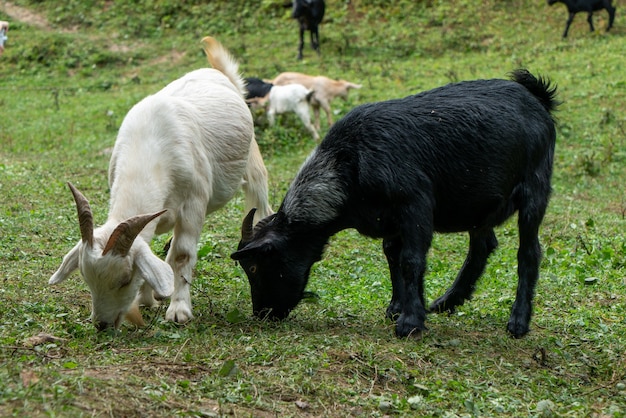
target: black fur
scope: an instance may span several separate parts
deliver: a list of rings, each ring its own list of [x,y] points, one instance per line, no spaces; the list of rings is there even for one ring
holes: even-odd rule
[[[512,76],[513,81],[496,79],[471,81],[452,84],[405,98],[358,106],[334,125],[325,138],[303,165],[290,187],[278,212],[259,223],[250,239],[243,238],[232,257],[240,262],[250,279],[254,315],[285,318],[302,298],[312,264],[320,259],[329,237],[343,229],[354,228],[364,235],[383,239],[383,249],[388,261],[393,292],[386,316],[396,319],[396,335],[418,334],[425,329],[426,308],[423,283],[427,254],[434,232],[469,232],[470,244],[467,258],[453,285],[429,307],[435,312],[452,311],[470,297],[490,255],[498,245],[493,229],[517,211],[520,237],[518,256],[519,283],[508,326],[509,332],[518,338],[528,332],[535,286],[541,257],[538,231],[548,204],[556,133],[551,113],[557,107],[556,90],[549,82],[518,69]]]
[[[246,92],[245,99],[262,98],[268,95],[270,91],[273,86],[273,84],[265,82],[258,78],[253,77],[245,78],[246,84]]]
[[[325,8],[325,4],[324,0],[293,0],[292,5],[292,17],[298,20],[299,24],[299,36],[298,59],[301,60],[303,56],[304,34],[305,31],[310,31],[311,46],[319,55],[320,51],[319,34],[318,27],[324,16]]]
[[[569,14],[565,29],[563,33],[563,38],[567,38],[568,31],[576,13],[581,12],[587,12],[587,20],[589,24],[591,33],[594,29],[592,18],[593,12],[606,9],[609,15],[609,21],[606,30],[607,32],[612,28],[615,16],[616,9],[612,4],[612,0],[548,0],[548,4],[551,5],[560,2],[566,5],[568,10]]]

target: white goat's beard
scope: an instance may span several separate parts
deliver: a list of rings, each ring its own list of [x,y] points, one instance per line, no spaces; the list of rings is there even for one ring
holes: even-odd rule
[[[127,312],[125,316],[128,321],[135,325],[139,327],[141,327],[145,326],[145,323],[143,319],[137,302],[135,301],[132,305],[129,311]]]

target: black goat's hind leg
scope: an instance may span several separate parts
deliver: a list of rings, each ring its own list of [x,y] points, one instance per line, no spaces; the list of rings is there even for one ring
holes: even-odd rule
[[[606,9],[609,15],[609,21],[606,30],[607,32],[612,28],[615,16],[615,11],[616,11],[615,7],[610,7]]]
[[[430,307],[430,312],[446,312],[453,313],[456,307],[463,305],[464,301],[470,299],[478,279],[482,274],[487,263],[488,258],[493,251],[497,248],[498,242],[493,229],[489,229],[478,232],[470,232],[470,240],[468,253],[464,263],[459,273],[452,286],[447,290],[445,294],[432,303]]]
[[[518,264],[518,284],[516,294],[507,328],[514,337],[519,338],[528,333],[535,287],[539,276],[539,269],[541,258],[541,249],[538,237],[538,231],[546,210],[550,192],[548,182],[545,186],[539,182],[531,186],[522,200],[523,204],[519,207],[518,221],[519,235]]]
[[[319,56],[321,54],[320,50],[319,37],[318,28],[316,27],[311,30],[310,36],[311,38],[311,43],[312,49],[316,51]]]

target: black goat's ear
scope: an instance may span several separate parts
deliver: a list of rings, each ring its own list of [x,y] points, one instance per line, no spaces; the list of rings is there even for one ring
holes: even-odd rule
[[[241,260],[247,258],[258,257],[271,251],[275,247],[272,243],[266,240],[261,241],[249,243],[242,248],[235,252],[230,255],[233,260]]]

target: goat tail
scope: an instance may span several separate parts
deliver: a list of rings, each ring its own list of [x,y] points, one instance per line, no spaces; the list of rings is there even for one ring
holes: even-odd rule
[[[260,220],[274,213],[270,206],[268,196],[268,174],[256,140],[253,137],[250,146],[248,160],[243,179],[243,183],[242,187],[245,195],[245,213],[248,213],[251,209],[256,208],[257,210],[254,217],[254,225]]]
[[[305,97],[307,102],[310,103],[315,93],[315,90],[309,90],[309,91]]]
[[[207,36],[202,39],[203,47],[208,60],[212,67],[225,75],[243,96],[246,94],[245,81],[239,73],[239,65],[236,60],[222,44],[213,37]]]
[[[517,69],[511,73],[511,79],[525,87],[529,92],[535,96],[549,113],[552,113],[562,103],[556,99],[557,91],[557,86],[551,83],[549,79],[540,76],[536,77],[527,70],[525,69]]]

